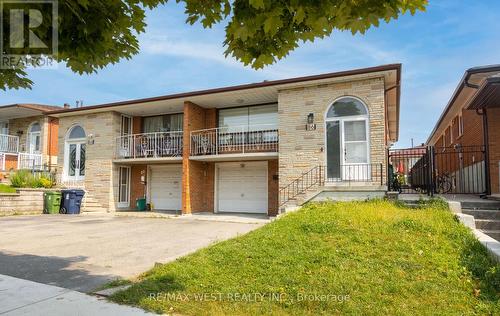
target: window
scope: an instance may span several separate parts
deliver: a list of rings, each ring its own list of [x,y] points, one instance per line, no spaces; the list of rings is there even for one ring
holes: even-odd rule
[[[179,114],[174,114],[157,116],[147,117],[143,117],[143,132],[146,133],[167,132],[176,131],[183,131],[183,113]]]
[[[9,123],[7,122],[0,122],[0,134],[8,135],[9,133]]]
[[[129,207],[130,205],[130,184],[131,168],[129,167],[119,167],[119,192],[118,207]]]
[[[223,109],[219,110],[218,115],[218,127],[227,128],[227,132],[240,131],[242,129],[251,131],[270,130],[278,129],[278,121],[277,104],[271,104],[269,105],[264,105]]]
[[[338,117],[348,116],[367,115],[367,110],[363,103],[356,99],[351,97],[345,97],[340,100],[336,101],[330,108],[327,113],[327,118],[331,118]]]
[[[453,125],[452,125],[448,128],[449,132],[449,137],[450,145],[454,144],[453,143]]]
[[[458,120],[458,136],[462,136],[464,131],[463,119],[462,115],[459,115]]]

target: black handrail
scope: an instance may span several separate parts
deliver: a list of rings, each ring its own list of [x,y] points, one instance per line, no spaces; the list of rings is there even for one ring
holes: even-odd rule
[[[279,206],[282,206],[299,195],[304,193],[311,188],[315,186],[319,187],[324,185],[326,183],[335,183],[342,182],[346,183],[357,182],[362,182],[379,183],[382,187],[384,184],[384,172],[383,163],[377,164],[348,164],[340,165],[335,168],[336,172],[329,172],[326,166],[319,165],[307,171],[284,187],[279,190]]]

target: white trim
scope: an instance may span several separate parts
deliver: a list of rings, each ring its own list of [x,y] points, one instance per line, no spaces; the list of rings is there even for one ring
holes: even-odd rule
[[[77,123],[72,125],[66,132],[64,139],[64,149],[63,173],[62,181],[83,181],[86,175],[82,176],[79,175],[81,169],[75,169],[75,176],[68,176],[69,166],[69,148],[71,144],[77,145],[78,151],[75,155],[78,155],[81,149],[81,145],[85,143],[85,164],[87,165],[86,157],[87,155],[87,148],[86,144],[88,139],[86,138],[69,139],[69,136],[73,129],[78,126],[82,128],[87,136],[85,129],[81,125]],[[78,159],[80,157],[74,157]]]
[[[131,187],[131,167],[127,166],[119,166],[118,171],[119,171],[118,186],[118,200],[117,207],[120,208],[128,208],[130,207]],[[128,197],[127,201],[120,201],[121,189],[121,176],[122,170],[120,169],[128,169],[128,175],[127,184],[126,185],[128,190],[127,197]]]
[[[133,120],[132,116],[127,115],[123,114],[121,114],[120,130],[120,134],[121,136],[132,135],[133,133],[133,129],[132,131],[133,125]],[[124,134],[123,125],[123,120],[124,118],[128,118],[129,120],[129,124],[128,129],[129,127],[129,132],[128,134]]]
[[[344,121],[365,121],[365,125],[367,153],[367,163],[349,163],[349,165],[365,165],[370,166],[371,162],[371,148],[370,127],[371,119],[369,108],[365,102],[361,99],[355,96],[350,95],[346,95],[337,98],[331,103],[329,104],[324,112],[324,145],[325,143],[324,158],[325,164],[328,170],[328,152],[327,129],[327,123],[332,122],[339,121],[340,143],[340,166],[345,165],[345,144]],[[327,118],[327,115],[329,110],[333,104],[345,98],[352,98],[357,100],[365,107],[367,114],[358,115],[354,116],[346,116]],[[341,177],[345,176],[340,169]]]
[[[266,161],[249,161],[229,162],[225,162],[215,163],[214,178],[214,213],[230,213],[228,212],[220,212],[219,207],[219,172],[220,166],[227,166],[231,165],[234,166],[241,165],[242,163],[254,165],[260,165],[265,166],[266,174],[265,188],[267,193],[266,196],[266,214],[270,213],[269,212],[269,169],[269,163],[266,159]],[[247,213],[251,214],[250,212]],[[260,214],[262,213],[257,213]]]
[[[33,121],[33,122],[29,124],[27,131],[26,140],[26,146],[28,147],[26,151],[31,154],[41,154],[43,146],[42,143],[42,126],[39,121]],[[35,145],[36,147],[36,141],[34,144],[32,141],[34,136],[39,138],[39,146],[38,150],[34,150]],[[38,124],[40,128],[40,131],[36,132],[31,132],[32,127],[36,124]]]

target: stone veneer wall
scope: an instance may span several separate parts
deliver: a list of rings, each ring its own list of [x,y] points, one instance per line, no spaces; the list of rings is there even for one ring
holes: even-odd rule
[[[59,121],[58,146],[58,174],[61,175],[65,161],[64,154],[65,138],[67,133],[70,128],[77,124],[83,127],[88,137],[91,133],[94,137],[94,144],[86,144],[86,161],[85,188],[90,196],[94,199],[98,201],[101,207],[114,211],[118,193],[118,166],[113,166],[112,160],[115,154],[116,138],[120,132],[120,114],[115,112],[100,113],[65,117],[61,117]]]
[[[279,187],[284,187],[303,173],[316,166],[326,164],[325,129],[325,113],[334,101],[343,96],[353,96],[362,100],[369,107],[370,151],[371,163],[383,163],[385,175],[386,154],[384,102],[384,79],[380,78],[369,78],[353,81],[283,90],[279,92],[278,103],[280,141],[279,150]],[[308,113],[314,113],[314,117],[317,128],[313,131],[305,131],[307,117]]]
[[[0,216],[4,215],[21,214],[43,214],[43,195],[45,191],[53,191],[53,189],[18,189],[16,193],[0,193]]]

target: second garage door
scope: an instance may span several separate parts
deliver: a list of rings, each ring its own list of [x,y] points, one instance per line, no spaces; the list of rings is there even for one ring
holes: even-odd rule
[[[267,213],[268,209],[267,169],[267,161],[264,162],[221,163],[217,165],[217,208],[219,212],[265,213]]]
[[[151,166],[150,169],[151,174],[149,187],[150,189],[150,196],[151,202],[155,210],[180,210],[182,207],[182,166],[178,165],[169,165],[167,166]]]

